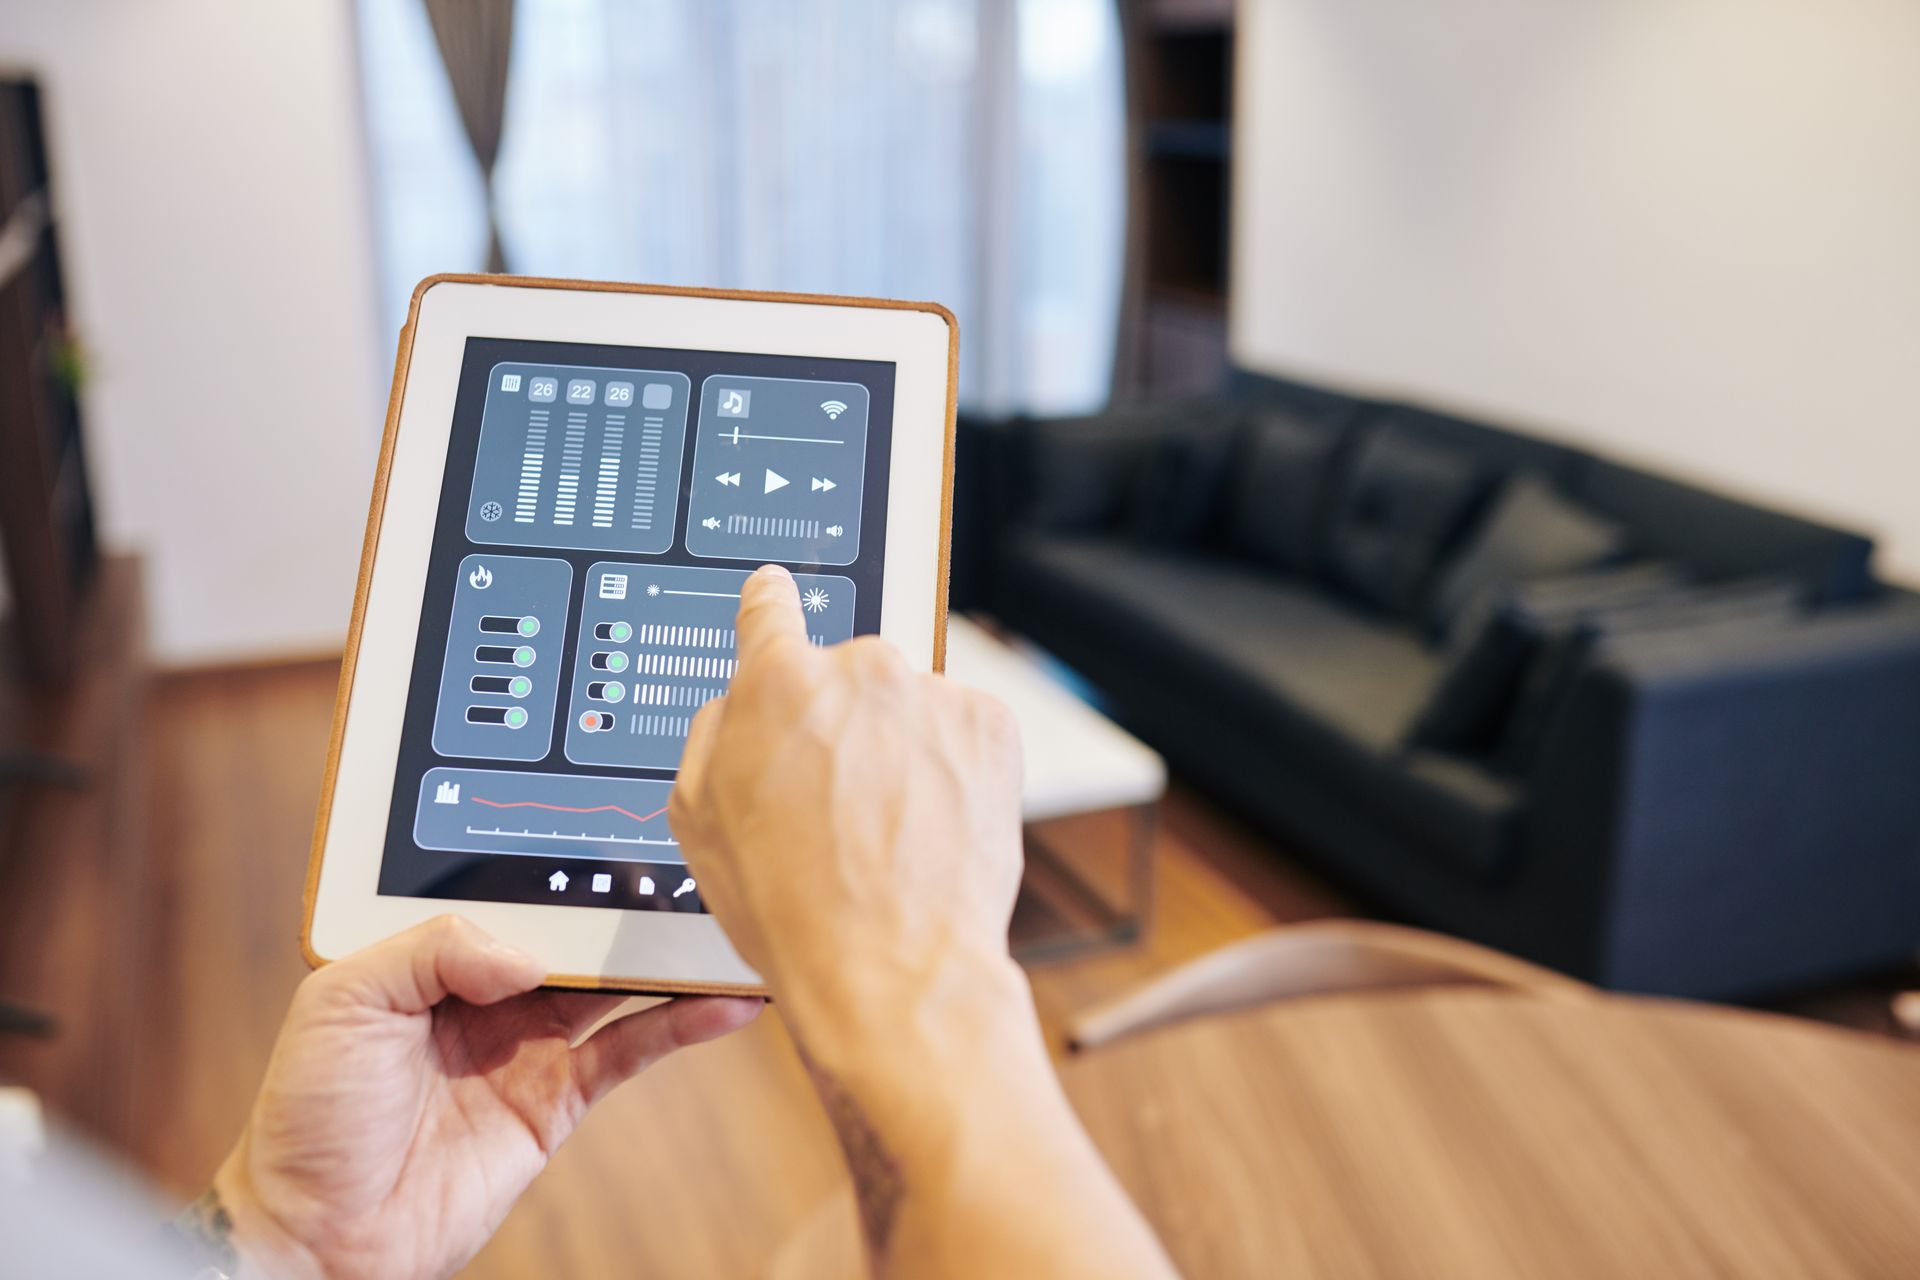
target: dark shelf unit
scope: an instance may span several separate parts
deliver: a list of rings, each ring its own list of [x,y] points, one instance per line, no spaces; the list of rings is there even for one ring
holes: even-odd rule
[[[1234,45],[1234,0],[1125,0],[1131,157],[1129,256],[1121,357],[1116,389],[1121,396],[1163,396],[1218,389],[1225,381]]]
[[[70,376],[76,365],[60,252],[52,169],[48,159],[40,89],[30,78],[0,78],[0,548],[4,549],[10,615],[5,628],[14,652],[2,655],[34,680],[57,682],[71,675],[79,603],[98,557],[81,413]]]

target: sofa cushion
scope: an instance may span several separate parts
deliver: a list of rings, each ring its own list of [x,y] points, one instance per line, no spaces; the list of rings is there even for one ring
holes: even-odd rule
[[[1503,772],[1523,776],[1530,771],[1541,743],[1575,683],[1601,646],[1616,638],[1657,632],[1688,636],[1705,646],[1739,638],[1756,627],[1787,622],[1803,613],[1808,587],[1797,581],[1755,580],[1689,588],[1652,599],[1587,610],[1548,638],[1526,668],[1495,754],[1495,766]]]
[[[1367,430],[1345,472],[1334,508],[1328,554],[1331,578],[1359,598],[1386,611],[1408,618],[1417,614],[1432,572],[1483,491],[1490,474],[1469,456],[1426,445],[1390,428]]]
[[[1492,773],[1478,764],[1449,755],[1417,750],[1406,753],[1381,772],[1378,794],[1380,807],[1413,845],[1454,870],[1475,877],[1487,877],[1501,870],[1517,845],[1517,830],[1523,792],[1515,782]]]
[[[1418,443],[1472,458],[1482,466],[1498,473],[1532,472],[1565,490],[1588,463],[1592,455],[1538,435],[1459,417],[1412,404],[1384,402],[1373,405],[1367,421],[1381,428],[1390,429]]]
[[[1074,662],[1192,691],[1195,717],[1234,717],[1289,733],[1330,758],[1368,761],[1393,752],[1430,691],[1440,662],[1411,632],[1358,614],[1310,585],[1282,580],[1243,565],[1139,547],[1120,540],[1025,535],[1010,542],[1000,572],[1024,629]],[[1069,654],[1063,641],[1075,637],[1093,639]],[[1087,670],[1099,682],[1107,671]]]
[[[1173,424],[1144,460],[1134,479],[1129,524],[1136,538],[1150,545],[1184,547],[1211,542],[1225,521],[1224,499],[1229,487],[1244,414],[1224,401],[1195,404]]]
[[[1589,569],[1617,557],[1627,545],[1626,528],[1579,507],[1537,476],[1522,473],[1508,480],[1475,531],[1441,571],[1428,606],[1430,631],[1443,638],[1470,602],[1528,579]]]
[[[1086,417],[1024,420],[1015,428],[1015,502],[1024,523],[1057,532],[1100,533],[1120,527],[1130,514],[1140,477],[1184,415],[1205,410],[1209,401],[1191,400],[1132,406]]]
[[[1337,420],[1312,418],[1284,408],[1254,409],[1241,434],[1232,465],[1238,473],[1229,492],[1228,544],[1232,550],[1253,560],[1289,572],[1305,575],[1315,572],[1321,557],[1320,537],[1331,478],[1345,431]]]
[[[1489,755],[1495,747],[1523,675],[1540,650],[1559,629],[1572,625],[1582,612],[1668,597],[1684,589],[1684,579],[1672,566],[1652,563],[1537,580],[1508,589],[1485,607],[1476,607],[1472,629],[1460,631],[1451,647],[1449,661],[1430,698],[1410,727],[1408,745],[1476,755]]]

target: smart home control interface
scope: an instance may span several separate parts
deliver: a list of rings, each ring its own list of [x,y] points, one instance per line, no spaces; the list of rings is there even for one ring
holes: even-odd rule
[[[794,571],[810,638],[823,646],[879,629],[895,367],[891,363],[480,339],[466,346],[419,630],[380,881],[381,894],[700,912],[699,888],[682,858],[666,812],[687,733],[698,707],[724,692],[735,668],[735,616],[741,584],[758,564],[779,563]]]

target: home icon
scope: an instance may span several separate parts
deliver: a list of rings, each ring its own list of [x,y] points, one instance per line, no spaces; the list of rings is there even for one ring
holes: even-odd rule
[[[565,872],[556,870],[548,879],[550,891],[558,892],[564,890],[568,883],[568,877]]]

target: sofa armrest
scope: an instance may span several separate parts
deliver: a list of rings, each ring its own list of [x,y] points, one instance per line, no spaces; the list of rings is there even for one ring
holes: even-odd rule
[[[1593,940],[1596,975],[1610,986],[1721,998],[1749,994],[1825,972],[1837,977],[1899,960],[1920,945],[1920,603],[1900,592],[1880,602],[1699,643],[1668,635],[1633,636],[1607,646],[1580,680],[1545,743],[1529,788],[1529,858],[1600,869],[1590,889],[1602,898],[1604,931]]]

